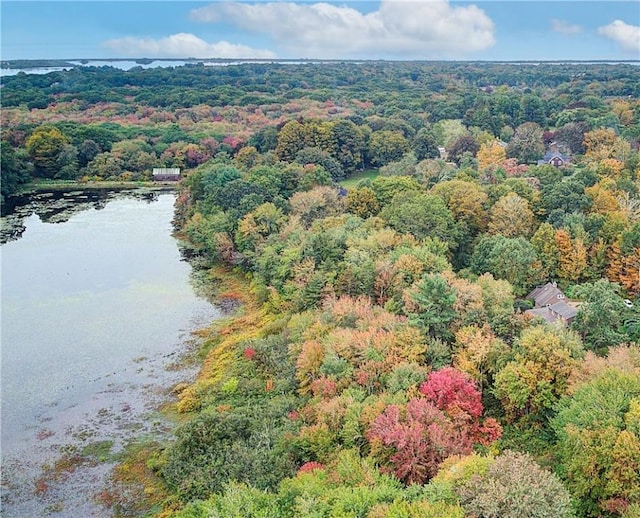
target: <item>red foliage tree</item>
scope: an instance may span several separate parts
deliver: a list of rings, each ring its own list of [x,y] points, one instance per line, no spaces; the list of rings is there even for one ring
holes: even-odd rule
[[[392,453],[387,456],[388,467],[401,480],[409,484],[426,482],[435,475],[441,462],[451,455],[469,455],[476,443],[486,445],[500,437],[502,430],[498,422],[491,418],[481,421],[483,408],[480,397],[480,392],[472,379],[465,374],[451,367],[432,373],[420,389],[425,397],[411,399],[404,408],[396,405],[390,405],[374,420],[366,435],[376,450],[375,445],[391,447]]]
[[[452,367],[446,367],[438,371],[431,373],[427,380],[420,387],[420,392],[439,409],[450,415],[457,415],[461,412],[466,413],[469,417],[474,418],[481,416],[483,409],[480,391],[471,377],[464,373]]]

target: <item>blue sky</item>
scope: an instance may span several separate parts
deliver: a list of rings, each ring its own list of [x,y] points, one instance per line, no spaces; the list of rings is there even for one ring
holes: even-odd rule
[[[640,59],[640,1],[535,1],[513,0],[472,2],[448,0],[394,0],[343,2],[289,1],[285,0],[244,2],[230,1],[197,2],[185,1],[90,1],[76,2],[53,0],[36,2],[3,0],[0,5],[2,35],[0,52],[2,59],[144,57],[176,57],[378,59],[556,60],[572,59],[583,60],[601,59],[618,60]]]

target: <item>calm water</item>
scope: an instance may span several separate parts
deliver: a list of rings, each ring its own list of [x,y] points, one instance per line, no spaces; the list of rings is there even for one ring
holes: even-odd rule
[[[192,267],[182,259],[176,242],[170,233],[175,195],[164,193],[141,198],[120,195],[88,204],[84,195],[80,212],[67,212],[67,220],[57,223],[43,222],[39,215],[22,206],[22,236],[1,246],[1,373],[3,485],[3,516],[101,516],[99,510],[86,502],[90,495],[80,495],[79,502],[68,501],[70,488],[51,489],[37,497],[29,494],[29,487],[41,466],[60,451],[61,445],[111,439],[117,449],[136,431],[150,432],[150,416],[164,391],[186,374],[168,368],[185,349],[192,330],[218,317],[220,312],[209,302],[196,294],[191,282]],[[47,203],[46,199],[34,203],[38,213],[46,214]],[[69,478],[68,483],[84,485],[86,481]]]

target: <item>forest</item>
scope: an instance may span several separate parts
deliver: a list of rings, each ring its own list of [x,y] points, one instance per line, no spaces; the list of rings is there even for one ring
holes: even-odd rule
[[[122,478],[145,480],[146,510],[116,504],[116,514],[184,518],[217,517],[428,517],[640,517],[640,66],[625,64],[366,62],[259,64],[120,70],[104,67],[2,78],[2,197],[8,197],[37,181],[149,180],[152,167],[180,167],[183,173],[175,211],[176,232],[198,264],[222,286],[220,296],[241,303],[237,315],[203,330],[202,367],[195,383],[176,387],[178,427],[172,440],[146,451],[141,474],[128,465],[119,471]]]

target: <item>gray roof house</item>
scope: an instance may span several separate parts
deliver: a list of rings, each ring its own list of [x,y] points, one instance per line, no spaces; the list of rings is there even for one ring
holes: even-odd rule
[[[536,308],[525,311],[525,313],[534,317],[540,317],[550,323],[559,322],[566,326],[572,323],[577,313],[577,308],[567,300],[563,292],[557,288],[556,283],[549,283],[535,288],[527,297],[534,300]]]

